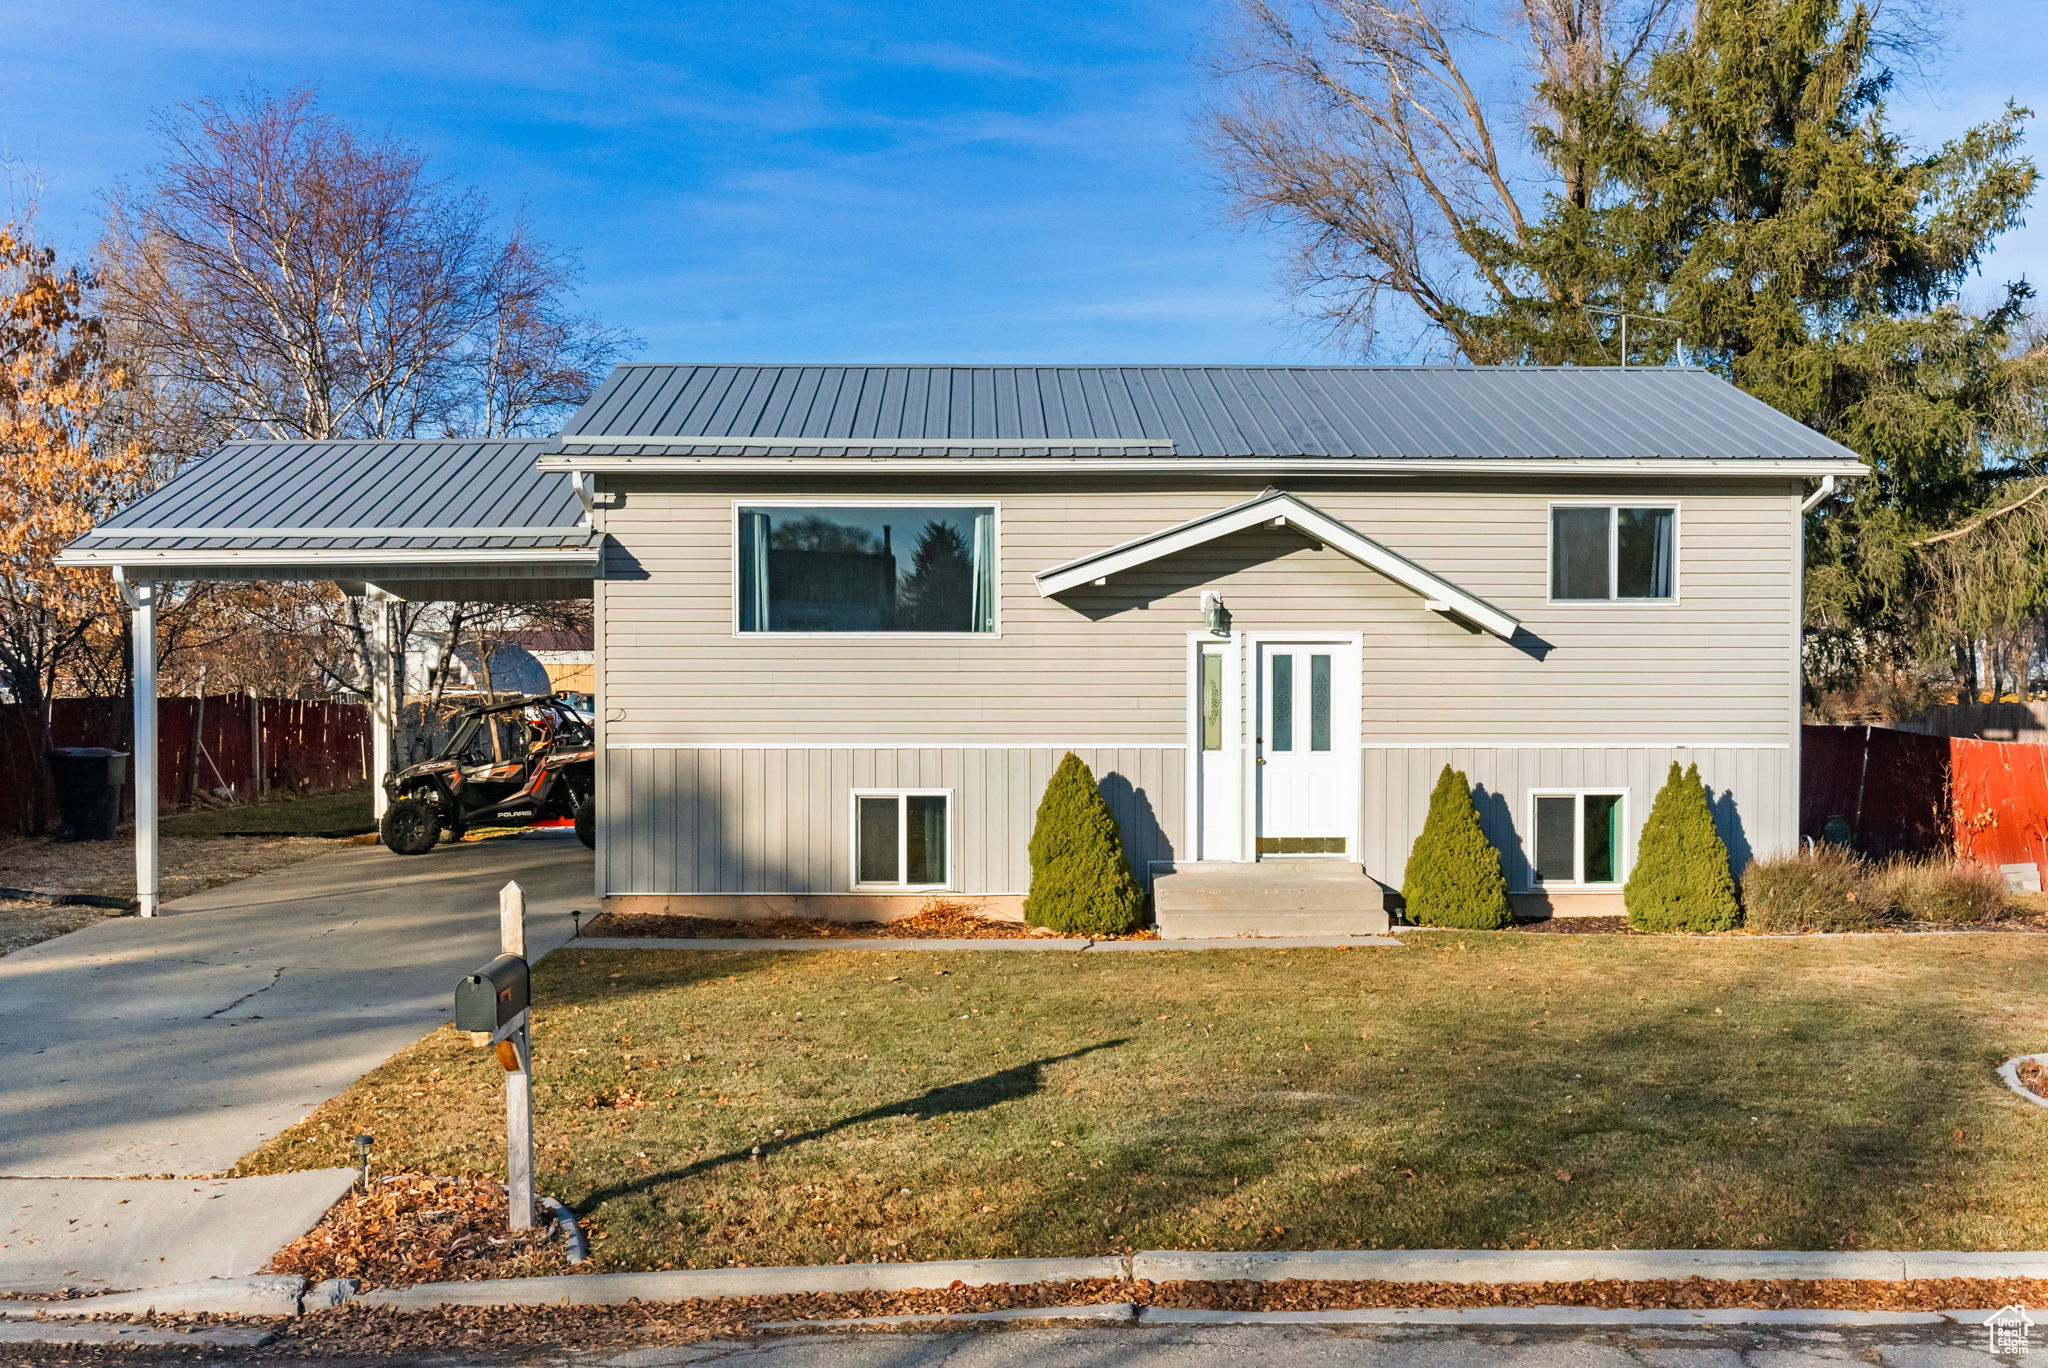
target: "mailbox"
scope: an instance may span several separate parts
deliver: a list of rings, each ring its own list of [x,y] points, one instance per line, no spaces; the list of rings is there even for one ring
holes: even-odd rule
[[[530,973],[527,961],[520,956],[501,955],[457,983],[455,994],[455,1022],[458,1029],[475,1034],[495,1034],[512,1023],[529,1008],[530,1000]]]

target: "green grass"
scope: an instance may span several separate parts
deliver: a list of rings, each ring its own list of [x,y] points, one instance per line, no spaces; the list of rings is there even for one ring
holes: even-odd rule
[[[194,810],[164,815],[160,825],[163,835],[201,838],[255,834],[320,835],[367,832],[374,829],[369,789],[365,788],[264,801],[240,806]]]
[[[536,1033],[541,1183],[591,1220],[600,1267],[611,1269],[1090,1253],[1139,1248],[1547,1247],[2048,1248],[2048,1187],[2038,1182],[2048,1117],[2009,1095],[1991,1072],[2000,1059],[2048,1046],[2040,939],[1997,935],[1785,942],[1429,933],[1396,950],[1169,952],[557,952],[536,971]],[[372,1131],[380,1169],[502,1175],[501,1070],[446,1027],[243,1161],[244,1174],[347,1164],[347,1137]]]

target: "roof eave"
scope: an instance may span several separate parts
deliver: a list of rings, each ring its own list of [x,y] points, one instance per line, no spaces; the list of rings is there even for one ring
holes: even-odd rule
[[[537,462],[541,469],[603,474],[657,473],[666,471],[838,473],[859,472],[1109,473],[1294,474],[1382,476],[1424,474],[1603,474],[1809,478],[1860,478],[1870,472],[1861,460],[1833,458],[1748,458],[1713,460],[1674,458],[1370,458],[1348,457],[1156,457],[1136,459],[1045,457],[688,456],[583,452],[544,456]]]

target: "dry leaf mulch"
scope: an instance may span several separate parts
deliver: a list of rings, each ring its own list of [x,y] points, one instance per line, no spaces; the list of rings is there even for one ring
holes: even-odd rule
[[[303,1275],[311,1283],[330,1278],[352,1278],[369,1287],[435,1282],[552,1275],[569,1272],[560,1241],[551,1239],[547,1225],[517,1236],[506,1228],[506,1190],[496,1182],[402,1174],[376,1178],[366,1192],[358,1188],[333,1206],[314,1229],[273,1255],[268,1272]]]
[[[96,923],[115,912],[97,907],[0,900],[0,956]]]
[[[1309,1310],[1545,1306],[1587,1306],[1609,1309],[1799,1308],[1914,1311],[1987,1310],[2008,1304],[2039,1305],[2048,1298],[2048,1280],[2010,1279],[1759,1281],[1688,1281],[1491,1284],[1291,1281],[1277,1283],[1084,1281],[891,1292],[770,1296],[619,1305],[515,1308],[452,1307],[416,1312],[353,1305],[277,1323],[282,1335],[264,1349],[266,1361],[476,1350],[505,1354],[541,1349],[572,1350],[659,1344],[674,1346],[741,1337],[762,1323],[909,1314],[942,1315],[1027,1307],[1051,1308],[1110,1303],[1239,1310]],[[155,1317],[147,1322],[167,1327],[220,1322],[225,1317]]]
[[[135,856],[132,838],[126,834],[111,841],[63,842],[45,838],[0,838],[0,885],[49,893],[82,893],[119,897],[133,897]],[[344,848],[345,842],[313,837],[164,837],[159,842],[161,896],[168,899],[233,882]]]
[[[1517,931],[1544,934],[1641,934],[1630,928],[1626,915],[1621,914],[1556,916],[1540,919],[1518,920],[1512,928]]]
[[[1058,934],[1016,922],[983,917],[964,904],[942,903],[927,906],[911,917],[887,922],[847,922],[791,917],[755,920],[725,920],[666,913],[604,913],[582,930],[585,936],[630,938],[653,937],[704,939],[717,938],[758,939],[1021,939],[1045,937]],[[1148,930],[1121,937],[1100,937],[1096,939],[1157,939],[1156,933]]]

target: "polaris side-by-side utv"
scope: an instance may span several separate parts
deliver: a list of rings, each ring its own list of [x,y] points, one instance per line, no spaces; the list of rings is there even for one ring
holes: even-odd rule
[[[394,771],[383,780],[390,801],[380,826],[381,841],[396,854],[426,854],[443,836],[456,841],[472,826],[523,826],[568,817],[583,844],[594,847],[593,807],[595,764],[594,718],[560,695],[514,698],[458,711],[449,740],[432,759]]]

